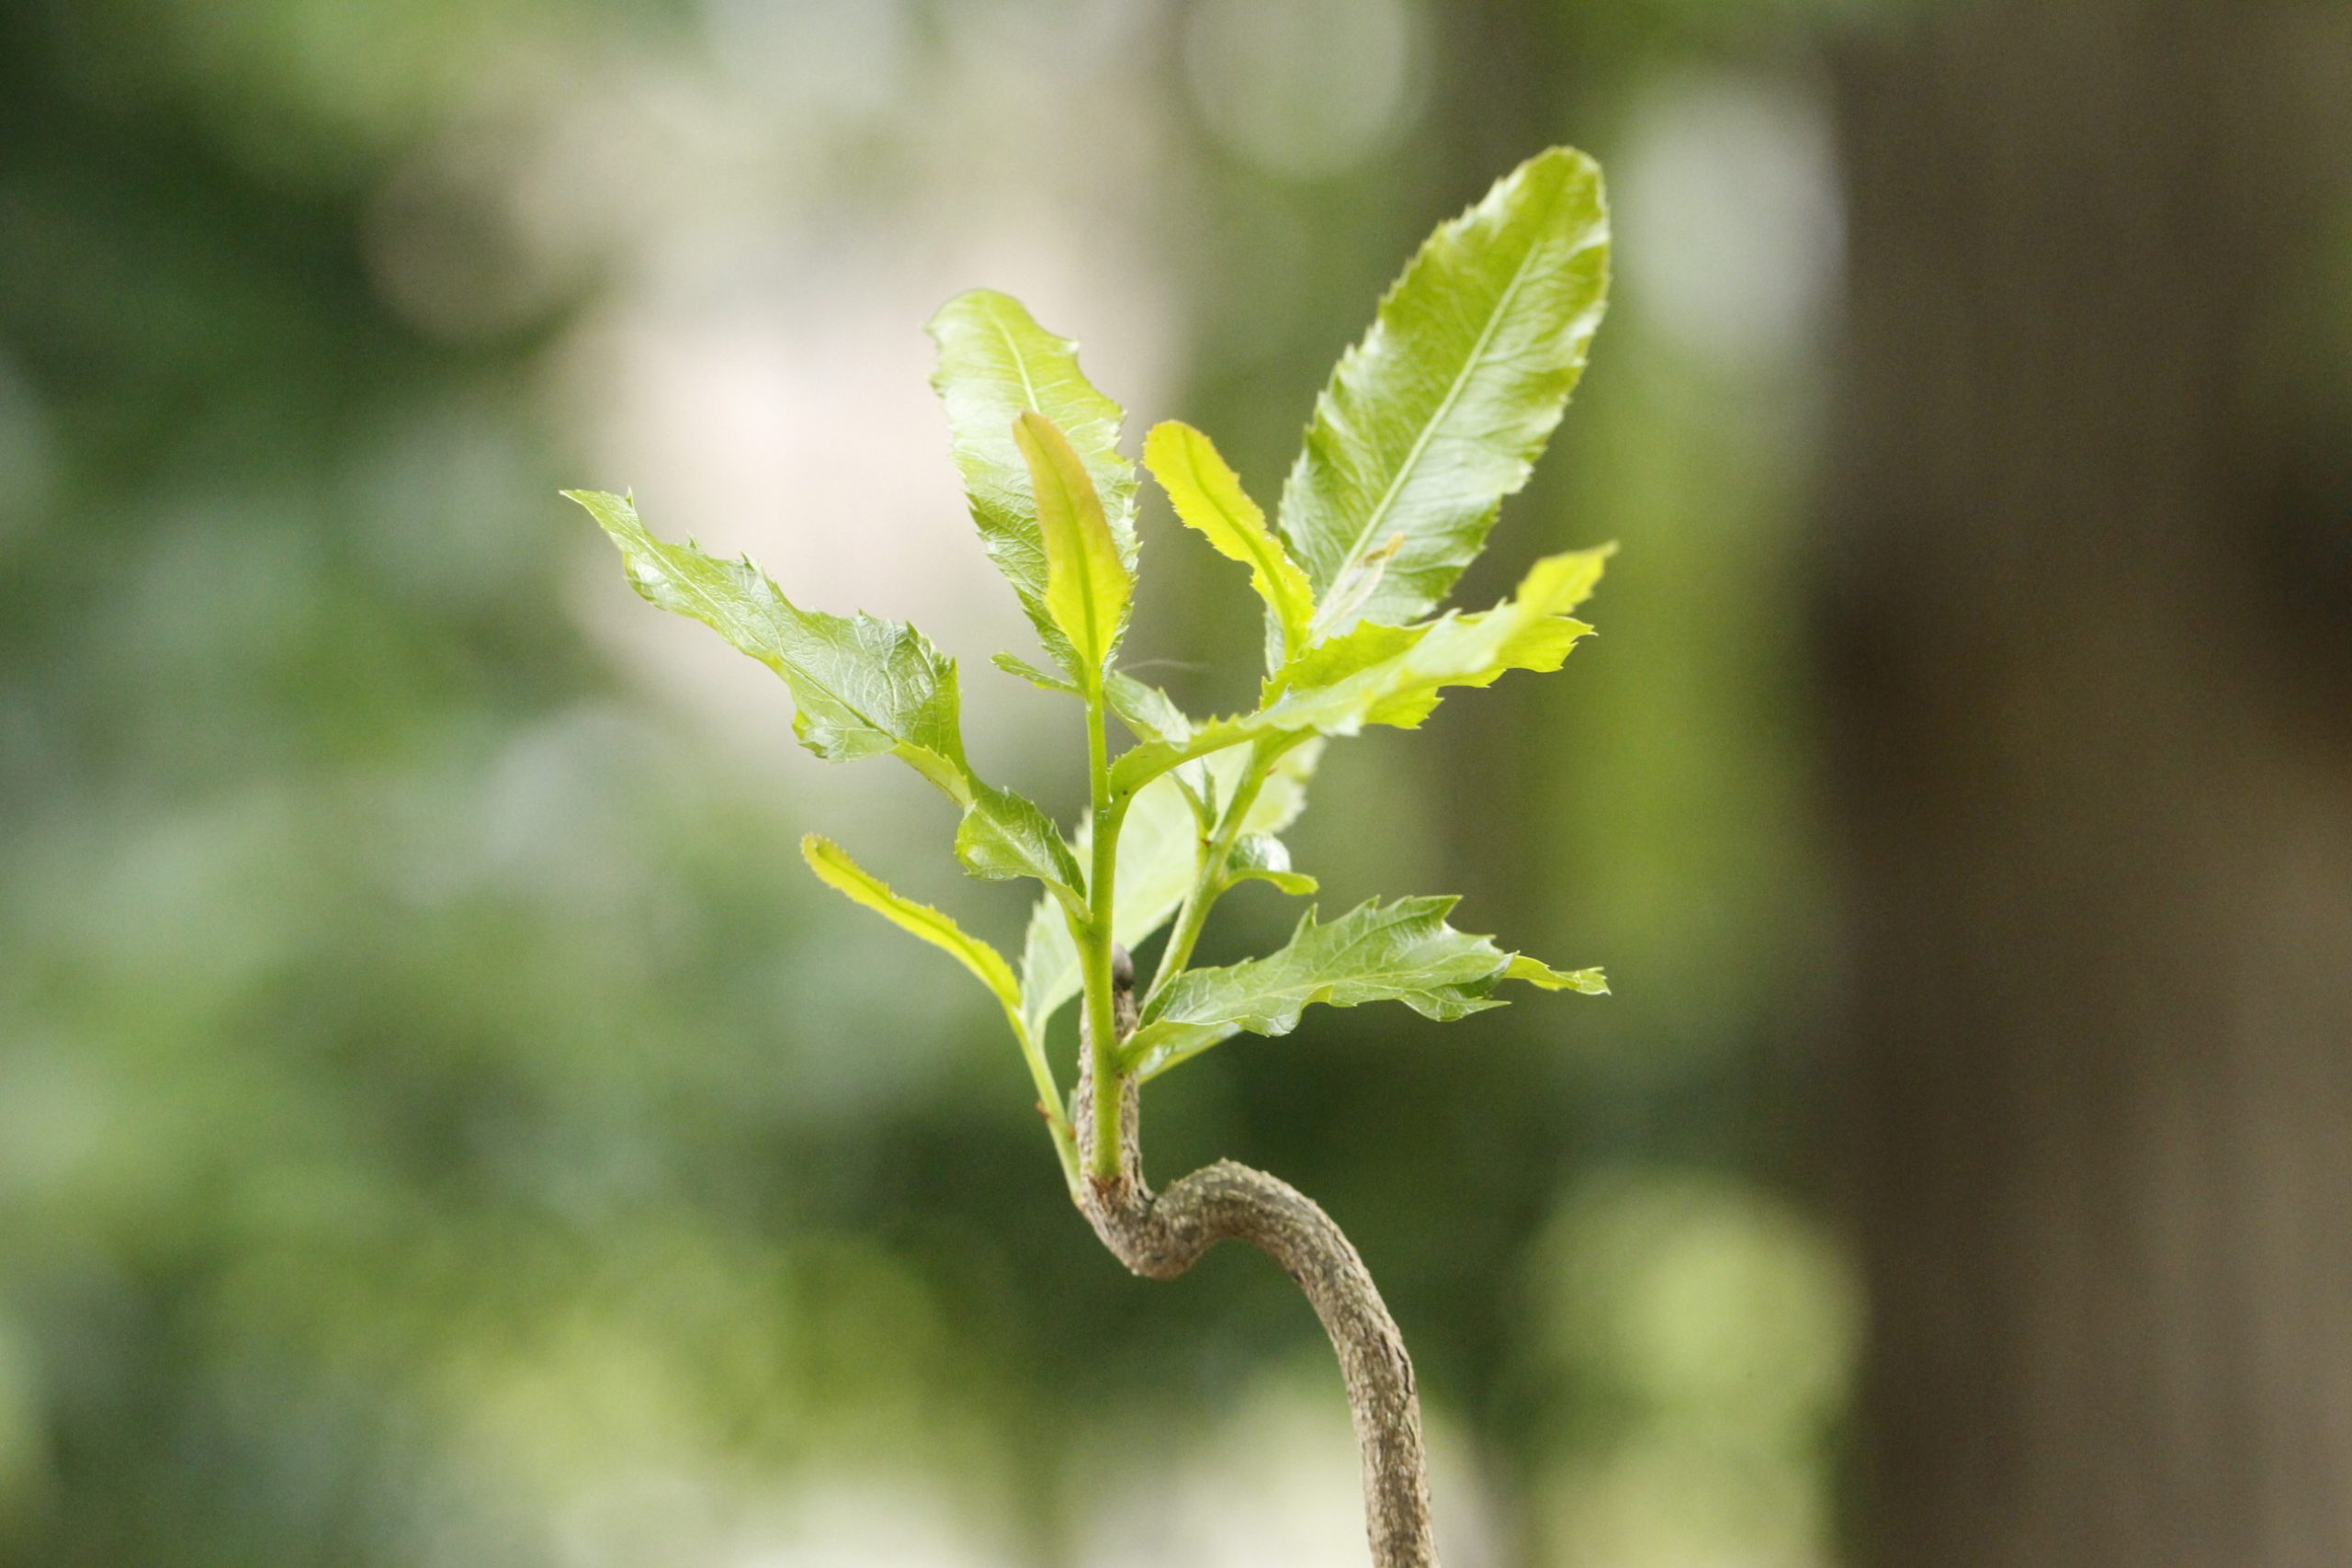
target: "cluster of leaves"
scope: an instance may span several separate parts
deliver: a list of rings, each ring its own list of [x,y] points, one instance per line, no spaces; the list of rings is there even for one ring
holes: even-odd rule
[[[1606,547],[1539,559],[1509,599],[1485,612],[1434,611],[1484,544],[1503,498],[1521,488],[1578,378],[1606,299],[1607,220],[1599,170],[1580,153],[1555,148],[1530,160],[1425,243],[1319,399],[1273,528],[1205,434],[1171,421],[1148,432],[1142,459],[1184,524],[1244,568],[1265,607],[1265,674],[1255,711],[1199,720],[1115,665],[1136,585],[1137,475],[1119,448],[1124,412],[1083,377],[1073,343],[1047,333],[1011,297],[981,289],[954,299],[931,323],[954,451],[986,551],[1014,589],[1055,670],[1001,654],[998,666],[1086,706],[1091,812],[1069,838],[1035,804],[978,777],[962,744],[956,664],[908,625],[802,609],[754,566],[655,539],[623,496],[571,491],[620,547],[631,581],[650,603],[705,622],[787,682],[801,742],[829,761],[895,753],[937,786],[961,811],[955,852],[974,876],[1041,882],[1018,977],[1005,957],[937,910],[898,895],[831,841],[811,834],[803,849],[821,880],[957,958],[1001,1003],[1073,1182],[1081,1160],[1043,1042],[1055,1012],[1082,994],[1096,1042],[1109,1041],[1113,944],[1134,948],[1174,922],[1132,1035],[1098,1055],[1097,1091],[1156,1075],[1243,1030],[1277,1036],[1295,1027],[1306,1007],[1396,1000],[1441,1021],[1494,1006],[1504,979],[1594,994],[1606,989],[1599,970],[1561,971],[1451,927],[1449,897],[1374,900],[1325,923],[1310,908],[1288,945],[1269,956],[1224,967],[1188,967],[1203,922],[1224,890],[1252,877],[1300,897],[1315,891],[1276,836],[1298,815],[1322,740],[1375,725],[1416,728],[1451,686],[1487,686],[1507,671],[1555,671],[1590,627],[1570,615],[1600,577]],[[1113,718],[1133,737],[1114,759],[1107,737]]]

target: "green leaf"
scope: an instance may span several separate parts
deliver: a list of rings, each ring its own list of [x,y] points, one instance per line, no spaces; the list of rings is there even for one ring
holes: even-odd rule
[[[1183,745],[1191,740],[1194,728],[1192,721],[1163,691],[1115,671],[1104,680],[1104,697],[1113,713],[1141,741]]]
[[[1120,837],[1114,902],[1114,936],[1133,951],[1171,919],[1194,878],[1204,834],[1173,773],[1158,779],[1131,803]],[[1061,909],[1051,897],[1039,900],[1033,911],[1022,962],[1023,993],[1031,1027],[1042,1039],[1047,1020],[1080,990],[1080,961]],[[1319,757],[1319,745],[1311,742],[1288,752],[1275,763],[1243,821],[1247,831],[1273,834],[1289,826],[1303,810],[1306,788]],[[1248,762],[1247,753],[1237,751],[1217,755],[1200,764],[1211,787],[1227,796]]]
[[[1266,603],[1281,630],[1282,657],[1290,657],[1306,647],[1307,626],[1314,614],[1313,592],[1306,576],[1267,525],[1261,509],[1250,498],[1208,436],[1185,423],[1170,421],[1156,425],[1146,437],[1144,463],[1167,492],[1181,521],[1204,536],[1219,553],[1250,568],[1251,586]]]
[[[1228,887],[1245,879],[1264,880],[1290,896],[1308,896],[1318,890],[1317,879],[1293,870],[1287,847],[1277,838],[1268,833],[1245,833],[1237,840],[1227,863],[1224,882]]]
[[[898,895],[888,886],[856,863],[838,844],[813,832],[801,840],[804,858],[818,878],[860,905],[878,912],[903,930],[950,954],[986,986],[1001,1003],[1018,1032],[1023,1030],[1019,989],[1009,964],[993,947],[967,934],[944,912]]]
[[[958,829],[955,845],[959,860],[972,875],[990,881],[1029,876],[1045,882],[1052,897],[1071,908],[1082,908],[1083,874],[1069,846],[1043,808],[1018,794],[973,780],[972,798]]]
[[[1029,468],[1047,565],[1045,606],[1080,661],[1071,669],[1084,687],[1097,684],[1124,631],[1135,588],[1132,572],[1109,528],[1100,498],[1080,457],[1061,429],[1043,414],[1023,412],[1014,422],[1014,438]]]
[[[992,655],[991,661],[996,667],[1041,689],[1076,696],[1082,696],[1077,686],[1065,678],[1055,675],[1011,653],[1001,652]]]
[[[944,912],[902,897],[859,865],[838,845],[814,833],[802,839],[803,856],[819,879],[922,940],[947,953],[982,982],[1000,1003],[1027,1065],[1038,1095],[1038,1109],[1046,1113],[1068,1177],[1077,1180],[1075,1152],[1059,1111],[1059,1093],[1038,1038],[1028,1027],[1017,985],[1008,963],[992,946],[967,934]]]
[[[1190,970],[1177,976],[1152,1004],[1126,1049],[1133,1069],[1148,1079],[1240,1030],[1278,1037],[1293,1031],[1307,1005],[1352,1006],[1394,999],[1435,1021],[1451,1021],[1502,1004],[1492,993],[1503,978],[1528,978],[1554,988],[1575,984],[1568,976],[1497,949],[1491,938],[1464,933],[1445,922],[1457,899],[1437,897],[1367,902],[1326,926],[1308,911],[1288,945],[1272,955],[1225,967]]]
[[[933,382],[948,414],[954,457],[964,478],[969,507],[988,553],[1013,587],[1052,659],[1078,674],[1069,641],[1046,605],[1048,562],[1028,468],[1014,440],[1012,421],[1024,411],[1041,413],[1059,426],[1080,456],[1101,502],[1122,563],[1131,576],[1136,549],[1133,520],[1136,481],[1133,465],[1117,451],[1123,411],[1089,383],[1079,367],[1076,344],[1044,331],[1015,299],[992,290],[973,290],[948,301],[928,326],[939,350]]]
[[[1402,624],[1435,606],[1482,546],[1502,499],[1521,488],[1581,372],[1608,291],[1608,223],[1600,172],[1584,154],[1558,147],[1535,156],[1498,184],[1477,206],[1437,229],[1382,302],[1371,332],[1343,356],[1322,397],[1283,497],[1281,529],[1322,602],[1355,564],[1401,536],[1399,550],[1363,601],[1345,615],[1320,615],[1317,633],[1342,632],[1356,617]]]
[[[964,809],[956,841],[959,857],[972,874],[992,880],[1024,874],[1044,881],[1057,900],[1077,900],[1084,880],[1065,840],[1038,807],[986,783],[971,771],[961,742],[956,665],[912,627],[861,615],[847,618],[799,609],[749,560],[728,561],[656,539],[644,528],[630,501],[604,492],[564,492],[591,513],[620,547],[632,584],[650,603],[703,622],[783,677],[795,698],[795,730],[804,746],[831,761],[887,753],[901,757]]]
[[[1595,967],[1568,971],[1556,970],[1533,958],[1523,955],[1513,955],[1505,972],[1504,978],[1527,982],[1547,990],[1571,990],[1587,995],[1609,995],[1610,991],[1603,970]]]
[[[1558,669],[1574,644],[1594,629],[1566,614],[1589,597],[1613,546],[1547,557],[1532,566],[1513,597],[1487,613],[1450,612],[1435,620],[1400,628],[1365,621],[1295,659],[1271,683],[1268,701],[1257,713],[1207,721],[1184,743],[1143,742],[1122,755],[1112,767],[1114,787],[1132,792],[1170,767],[1216,750],[1279,734],[1353,735],[1368,723],[1415,728],[1432,708],[1446,686],[1487,686],[1510,670],[1544,672]]]
[[[702,622],[784,678],[796,702],[795,731],[807,749],[831,761],[885,753],[899,755],[960,805],[968,805],[972,793],[959,730],[959,701],[956,664],[910,626],[861,615],[847,618],[799,609],[749,560],[723,561],[688,545],[664,544],[646,531],[630,500],[603,492],[565,491],[594,516],[620,548],[630,581],[641,596],[661,607]]]

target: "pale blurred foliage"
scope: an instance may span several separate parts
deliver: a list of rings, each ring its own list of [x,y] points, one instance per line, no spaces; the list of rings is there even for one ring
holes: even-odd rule
[[[1062,1202],[1010,1054],[951,972],[806,883],[790,844],[816,827],[1012,947],[1022,900],[954,877],[941,807],[899,772],[827,769],[792,746],[783,694],[767,672],[639,603],[556,483],[630,486],[658,530],[755,556],[808,604],[911,618],[963,659],[975,757],[1066,810],[1069,714],[984,662],[1028,636],[973,546],[930,389],[923,317],[964,286],[1019,293],[1143,422],[1251,410],[1228,440],[1267,502],[1317,384],[1377,289],[1329,281],[1335,254],[1373,278],[1496,169],[1426,194],[1396,170],[1442,131],[1452,10],[1410,0],[707,0],[701,6],[58,0],[30,8],[65,104],[170,125],[261,211],[345,213],[358,297],[240,270],[254,220],[224,209],[224,250],[188,257],[171,215],[121,260],[80,256],[75,181],[0,183],[11,229],[82,264],[13,265],[27,300],[121,356],[43,346],[40,321],[0,315],[0,550],[30,564],[0,694],[0,1552],[76,1550],[72,1561],[934,1568],[1351,1563],[1362,1557],[1352,1439],[1311,1318],[1254,1259],[1157,1292],[1117,1280]],[[1623,238],[1622,299],[1546,483],[1507,513],[1498,553],[1621,537],[1590,665],[1508,711],[1559,739],[1528,754],[1511,941],[1618,976],[1615,1012],[1538,1012],[1454,1040],[1390,1021],[1360,1047],[1366,1089],[1450,1051],[1524,1105],[1561,1168],[1611,1148],[1731,1144],[1702,1087],[1777,1050],[1811,996],[1813,870],[1776,599],[1839,244],[1815,85],[1800,71],[1678,52],[1701,7],[1654,3],[1594,24],[1660,32],[1587,62],[1560,129],[1611,161]],[[1830,1561],[1830,1443],[1858,1325],[1837,1246],[1725,1152],[1711,1176],[1550,1175],[1525,1203],[1466,1112],[1323,1159],[1423,1353],[1450,1563],[1807,1568]],[[1454,886],[1461,796],[1443,728],[1336,750],[1295,845],[1340,897]],[[1381,1201],[1387,1166],[1439,1159],[1548,1220],[1521,1269],[1458,1269],[1454,1217]],[[1279,1143],[1287,1064],[1337,1077],[1311,1029],[1259,1069],[1205,1062],[1168,1096],[1176,1149],[1208,1132]],[[1217,650],[1219,577],[1150,505],[1143,645],[1178,670]],[[1500,1358],[1509,1382],[1475,1424],[1455,1374]],[[1500,1349],[1453,1347],[1458,1321],[1510,1318]],[[1062,1385],[1089,1354],[1116,1376]]]
[[[1860,1329],[1859,1294],[1835,1244],[1814,1221],[1739,1184],[1711,1177],[1645,1172],[1599,1175],[1562,1208],[1532,1257],[1536,1328],[1530,1340],[1550,1376],[1588,1392],[1589,1410],[1563,1426],[1559,1459],[1544,1483],[1544,1527],[1555,1561],[1653,1568],[1815,1568],[1831,1561],[1831,1527],[1818,1479],[1846,1394]]]

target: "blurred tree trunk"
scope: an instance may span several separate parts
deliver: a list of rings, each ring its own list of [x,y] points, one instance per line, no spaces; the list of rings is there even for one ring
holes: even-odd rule
[[[1852,311],[1831,518],[1816,564],[1833,740],[1833,807],[1854,934],[1854,1177],[1875,1315],[1860,1440],[1865,1560],[1900,1568],[2339,1568],[2352,1562],[2352,418],[2346,418],[2347,7],[2321,4],[1998,0],[1953,7],[1843,58],[1838,82],[1849,186]]]

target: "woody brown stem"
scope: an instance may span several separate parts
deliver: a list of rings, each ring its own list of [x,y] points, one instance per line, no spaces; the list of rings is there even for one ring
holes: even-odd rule
[[[1168,1280],[1182,1274],[1213,1246],[1228,1239],[1247,1242],[1272,1257],[1300,1287],[1324,1325],[1340,1360],[1360,1447],[1368,1533],[1374,1568],[1436,1568],[1422,1429],[1413,1371],[1402,1337],[1354,1247],[1318,1205],[1272,1175],[1228,1161],[1218,1161],[1153,1194],[1141,1175],[1137,1086],[1131,1078],[1121,1087],[1118,1175],[1107,1182],[1091,1177],[1080,1185],[1079,1205],[1110,1251],[1139,1277]],[[1082,1047],[1076,1105],[1080,1147],[1091,1146],[1092,1052]],[[1122,1040],[1136,1027],[1131,969],[1121,953],[1116,968],[1115,1026]]]

